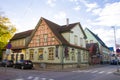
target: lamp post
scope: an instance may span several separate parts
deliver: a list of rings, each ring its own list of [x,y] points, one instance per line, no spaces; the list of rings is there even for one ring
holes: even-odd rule
[[[112,27],[114,31],[114,39],[115,51],[115,55],[116,53],[116,31],[115,26],[112,26]],[[115,56],[117,60],[117,72],[119,72],[119,69],[118,60],[117,56]]]
[[[114,31],[114,39],[115,51],[116,49],[116,31],[115,26],[112,26],[112,27]]]

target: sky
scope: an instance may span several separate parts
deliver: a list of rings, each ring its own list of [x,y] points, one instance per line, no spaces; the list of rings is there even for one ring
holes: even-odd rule
[[[41,17],[43,17],[47,19],[60,25],[65,25],[66,23],[66,18],[69,18],[69,23],[73,23],[78,22],[82,25],[83,29],[87,28],[91,30],[93,33],[97,34],[108,47],[115,46],[114,44],[115,40],[116,39],[116,43],[119,44],[120,44],[120,0],[0,0],[0,11],[2,14],[0,15],[8,17],[13,24],[14,24],[17,29],[17,32],[20,32],[32,29],[34,29],[38,22]],[[115,35],[114,37],[114,31],[115,31]],[[117,37],[115,39],[115,36]],[[115,27],[115,30],[114,29]]]

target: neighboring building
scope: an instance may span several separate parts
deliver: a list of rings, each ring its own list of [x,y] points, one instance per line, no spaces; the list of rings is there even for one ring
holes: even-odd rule
[[[94,62],[92,64],[106,63],[109,62],[110,59],[110,56],[109,56],[111,52],[108,47],[105,45],[105,43],[95,34],[87,28],[85,29],[85,32],[87,36],[86,43],[88,46],[89,44],[97,44],[97,46],[99,46],[98,50],[97,48],[95,50],[93,49],[93,51],[94,53],[91,54],[95,54],[95,55],[90,56],[90,63],[91,61]],[[92,48],[92,45],[90,47],[88,47],[89,49]],[[91,51],[91,50],[90,50]],[[90,53],[91,53],[91,52]],[[96,56],[95,55],[96,55]]]
[[[116,55],[114,51],[114,48],[113,47],[109,47],[110,52],[111,50],[110,57],[110,64],[111,62],[111,61],[115,60]]]
[[[17,34],[15,34],[15,36],[10,41],[13,47],[12,47],[11,60],[12,58],[12,57],[16,58],[16,61],[22,59],[28,59],[33,61],[36,66],[41,64],[42,67],[43,65],[43,63],[46,68],[57,68],[74,67],[78,66],[78,67],[82,65],[86,65],[88,62],[88,49],[87,51],[85,42],[86,36],[83,29],[82,28],[80,24],[81,23],[76,23],[70,24],[68,23],[67,25],[61,26],[48,20],[44,18],[41,18],[36,26],[34,30],[26,31],[28,32],[22,32],[24,33],[31,32],[27,34],[29,35],[18,33],[19,35],[18,37]],[[20,55],[20,57],[15,57],[15,54]],[[15,37],[16,35],[17,37]],[[23,36],[25,37],[22,37]]]
[[[89,49],[89,63],[90,65],[95,64],[99,64],[101,60],[100,56],[101,54],[100,55],[99,44],[97,43],[87,43],[86,46],[87,49]]]
[[[21,59],[25,59],[27,57],[25,55],[27,46],[26,46],[31,34],[33,30],[28,30],[28,31],[17,33],[14,35],[10,41],[10,43],[12,46],[11,50],[11,54],[9,54],[8,59],[13,60],[16,62],[16,61]],[[7,58],[6,57],[5,50],[3,54],[3,59]]]

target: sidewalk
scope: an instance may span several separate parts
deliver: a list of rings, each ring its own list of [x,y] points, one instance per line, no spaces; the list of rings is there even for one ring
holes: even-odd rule
[[[109,65],[107,64],[103,65],[92,65],[84,67],[76,68],[68,67],[70,68],[62,68],[64,69],[60,68],[61,69],[56,68],[52,69],[54,68],[46,68],[48,69],[44,68],[46,69],[42,68],[39,68],[35,70],[45,71],[49,71],[60,72],[65,71],[66,72],[78,70],[83,70],[95,68],[103,67]]]
[[[120,75],[120,67],[119,65],[116,69],[117,70],[113,73],[116,75]]]

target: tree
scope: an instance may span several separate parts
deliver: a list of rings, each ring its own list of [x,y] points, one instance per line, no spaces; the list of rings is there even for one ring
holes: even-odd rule
[[[2,48],[3,50],[7,44],[14,34],[16,30],[15,26],[10,22],[9,18],[1,16],[0,17],[0,59],[2,56],[1,57],[2,52]]]

